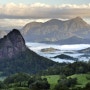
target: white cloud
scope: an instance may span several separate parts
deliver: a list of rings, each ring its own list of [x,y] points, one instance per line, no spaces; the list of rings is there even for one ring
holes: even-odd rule
[[[8,19],[0,19],[0,25],[3,26],[7,27],[8,26],[12,26],[10,25],[14,26],[18,26],[16,25],[21,26],[27,23],[28,22],[30,21],[27,19],[22,20],[24,19],[10,19],[12,20]]]
[[[85,17],[90,17],[90,4],[77,5],[73,4],[74,5],[69,4],[55,5],[52,6],[52,5],[43,4],[39,3],[29,4],[31,5],[19,4],[9,3],[5,5],[0,5],[0,18],[16,19],[31,19],[29,18],[33,19],[37,19],[50,18],[70,18],[78,16]]]
[[[73,4],[69,4],[55,5],[49,5],[40,3],[28,4],[23,4],[7,3],[9,4],[1,5],[0,6],[0,27],[10,27],[15,26],[13,27],[18,26],[23,26],[28,23],[32,21],[43,22],[44,22],[52,18],[67,19],[73,18],[77,16],[81,16],[83,18],[87,18],[87,20],[90,24],[90,4],[77,5]]]
[[[5,30],[3,29],[7,30],[10,29],[8,30],[15,28],[21,28],[28,23],[33,22],[44,22],[50,20],[48,19],[0,19],[0,30]]]

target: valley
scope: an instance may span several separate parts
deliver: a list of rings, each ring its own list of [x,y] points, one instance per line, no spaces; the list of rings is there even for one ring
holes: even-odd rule
[[[42,43],[26,42],[21,34],[17,29],[14,29],[10,32],[4,37],[0,39],[0,44],[1,42],[0,48],[1,46],[0,55],[0,73],[0,89],[3,90],[60,90],[77,90],[78,88],[81,90],[89,90],[86,88],[90,88],[89,85],[90,87],[89,81],[90,83],[90,44],[80,44],[66,45],[48,44]],[[83,83],[82,81],[83,79]],[[61,88],[60,86],[61,84]]]
[[[90,0],[0,0],[0,90],[90,90]]]
[[[29,42],[25,44],[32,50],[41,56],[43,56],[56,62],[63,63],[61,62],[72,63],[76,61],[85,61],[86,62],[90,60],[90,53],[88,52],[89,53],[85,52],[79,52],[82,50],[86,51],[83,49],[87,49],[87,51],[90,46],[90,44],[80,44],[66,45],[58,45],[52,44],[38,43],[29,43]],[[62,55],[62,53],[64,58],[62,60],[62,56],[61,58],[59,57],[58,56],[58,55]],[[44,51],[45,52],[42,51],[43,49]],[[69,58],[70,56],[71,58],[72,59]],[[68,55],[68,59],[67,57]],[[55,57],[57,58],[54,58]]]

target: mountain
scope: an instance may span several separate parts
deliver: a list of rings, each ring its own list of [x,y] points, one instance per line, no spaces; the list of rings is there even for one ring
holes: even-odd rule
[[[42,52],[52,52],[59,51],[59,50],[51,47],[50,48],[46,48],[39,50]]]
[[[55,63],[55,62],[41,56],[40,56],[34,52],[27,48],[26,44],[25,46],[25,41],[21,34],[17,29],[13,29],[10,33],[7,33],[9,34],[3,37],[5,38],[0,39],[0,73],[1,71],[3,75],[8,75],[19,72],[25,72],[27,73],[34,74],[42,70],[44,70],[51,66],[52,66],[58,63]]]
[[[58,58],[68,60],[75,60],[75,61],[79,59],[69,56],[70,55],[60,54],[62,55],[58,55],[52,58]]]
[[[89,40],[87,39],[89,39],[90,31],[90,25],[85,22],[81,17],[77,17],[69,20],[64,21],[56,19],[52,19],[44,23],[34,22],[29,23],[25,25],[22,29],[22,33],[26,41],[35,42],[48,42],[55,43],[61,40],[70,39],[68,38],[73,38],[75,35],[75,37],[79,37],[81,41],[81,39]]]
[[[77,51],[80,53],[90,54],[90,47],[89,47],[85,49],[84,49]]]
[[[80,37],[74,36],[71,37],[66,39],[55,41],[57,42],[53,42],[54,43],[59,44],[63,44],[61,45],[66,44],[86,44],[90,43],[90,39],[85,39]],[[52,42],[48,42],[48,43],[52,43]]]
[[[38,22],[31,22],[33,23],[29,23],[25,25],[26,26],[22,28],[24,29],[22,33],[25,34],[30,30],[28,29],[34,29],[40,27],[42,23]]]
[[[25,51],[26,49],[25,42],[23,38],[18,30],[15,29],[8,34],[9,35],[4,36],[4,38],[0,39],[0,59],[8,58],[12,58],[19,54],[21,52]]]

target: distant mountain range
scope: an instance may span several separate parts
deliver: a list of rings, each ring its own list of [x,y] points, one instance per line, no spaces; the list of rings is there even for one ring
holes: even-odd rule
[[[90,47],[77,51],[80,53],[85,53],[86,55],[89,54],[90,56]]]
[[[31,22],[25,25],[22,29],[22,33],[26,41],[31,42],[43,42],[48,43],[67,44],[75,44],[86,43],[90,43],[90,25],[85,22],[81,17],[77,17],[69,20],[64,21],[56,19],[52,19],[44,23],[38,22]]]
[[[27,48],[26,44],[25,46],[25,41],[21,34],[18,30],[14,29],[13,30],[1,39],[0,40],[0,73],[1,71],[3,75],[8,75],[19,72],[24,72],[33,74],[42,70],[44,70],[51,66],[56,65],[54,64],[58,64],[57,63],[41,56],[40,56],[34,52]]]
[[[86,39],[85,37],[85,39],[80,37],[74,36],[71,37],[66,39],[55,41],[57,42],[51,42],[57,44],[63,44],[61,45],[66,44],[90,44],[90,39]],[[47,43],[52,43],[50,42],[49,42]]]

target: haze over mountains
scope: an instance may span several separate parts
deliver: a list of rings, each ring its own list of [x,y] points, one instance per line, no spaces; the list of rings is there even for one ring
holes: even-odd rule
[[[31,42],[42,42],[47,43],[62,44],[78,44],[83,43],[85,44],[90,43],[89,37],[90,33],[90,25],[85,22],[81,17],[77,17],[69,20],[64,21],[56,19],[52,19],[44,23],[38,22],[32,22],[25,25],[22,29],[22,33],[26,41]]]

